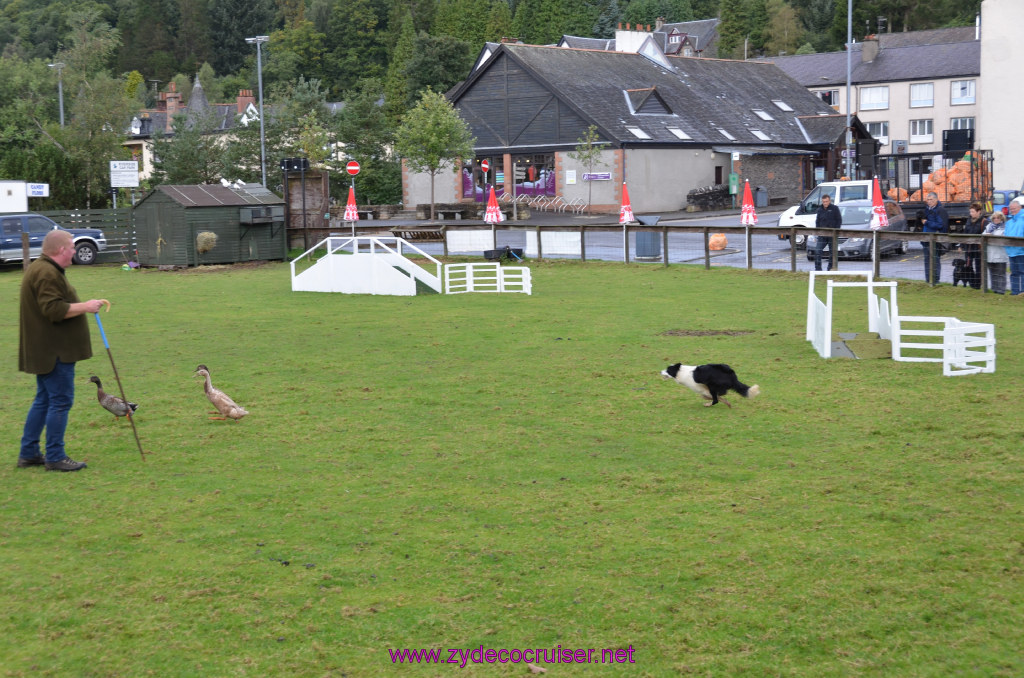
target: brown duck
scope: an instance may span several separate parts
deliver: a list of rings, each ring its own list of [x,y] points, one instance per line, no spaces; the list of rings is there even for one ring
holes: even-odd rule
[[[100,405],[113,414],[117,418],[125,416],[130,417],[137,410],[138,406],[135,402],[126,401],[119,397],[105,392],[102,387],[101,380],[95,375],[90,377],[89,381],[96,384],[97,388],[97,398]]]

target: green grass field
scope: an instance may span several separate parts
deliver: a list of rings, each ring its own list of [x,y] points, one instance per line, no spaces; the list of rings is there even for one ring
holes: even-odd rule
[[[75,266],[68,273],[82,298],[106,297],[115,305],[102,318],[126,392],[141,405],[135,422],[148,458],[141,460],[130,427],[98,407],[90,374],[118,389],[93,321],[94,358],[77,365],[78,394],[68,433],[68,453],[90,467],[68,475],[14,467],[23,419],[34,392],[34,379],[16,371],[18,269],[0,270],[0,339],[9,369],[0,389],[7,460],[0,468],[0,676],[531,676],[526,663],[393,664],[389,650],[427,648],[518,649],[633,649],[631,664],[532,663],[553,676],[1023,676],[1024,560],[1021,388],[1024,300],[910,283],[900,286],[900,309],[906,315],[948,315],[997,325],[997,373],[947,379],[938,365],[874,360],[821,360],[805,339],[806,276],[725,269],[532,261],[535,294],[380,297],[290,292],[287,264],[165,272]],[[762,396],[705,409],[696,395],[658,376],[667,363],[729,362]],[[210,366],[214,382],[252,413],[240,422],[210,421],[201,381],[191,375],[199,362]],[[859,295],[850,292],[835,329],[866,331]]]

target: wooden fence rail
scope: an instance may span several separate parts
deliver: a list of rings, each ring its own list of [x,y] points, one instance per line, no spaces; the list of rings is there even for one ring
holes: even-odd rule
[[[137,244],[133,210],[129,208],[118,209],[110,209],[47,211],[39,213],[52,219],[60,225],[70,228],[95,228],[103,231],[107,241],[107,250],[98,254],[98,263],[109,263],[136,259]]]

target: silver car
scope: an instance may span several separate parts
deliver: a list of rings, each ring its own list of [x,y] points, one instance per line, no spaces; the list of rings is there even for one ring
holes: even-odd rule
[[[873,211],[872,200],[855,200],[838,204],[842,219],[842,230],[871,230],[871,219]],[[853,237],[838,236],[837,257],[840,259],[871,259],[872,238],[870,234],[858,234]],[[900,205],[894,201],[886,200],[884,202],[889,224],[883,231],[905,231],[907,227],[906,219]],[[908,241],[901,239],[879,238],[879,253],[881,257],[890,254],[905,254],[909,245]],[[813,261],[817,237],[811,234],[807,240],[807,259]]]

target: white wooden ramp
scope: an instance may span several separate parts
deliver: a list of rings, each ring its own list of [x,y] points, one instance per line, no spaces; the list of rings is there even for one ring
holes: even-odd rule
[[[411,296],[421,293],[442,293],[442,263],[405,240],[394,236],[362,236],[350,237],[332,236],[317,244],[291,262],[292,291]],[[408,252],[422,256],[433,264],[434,273],[415,263],[404,255]]]

